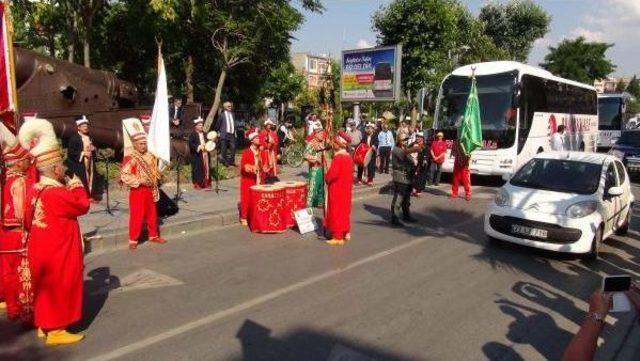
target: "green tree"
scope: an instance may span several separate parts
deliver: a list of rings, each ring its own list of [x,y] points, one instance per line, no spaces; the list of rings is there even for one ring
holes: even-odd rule
[[[626,91],[628,92],[635,97],[635,98],[640,99],[640,81],[635,74],[630,81],[627,87]]]
[[[507,51],[511,59],[522,62],[526,62],[533,45],[534,41],[545,36],[548,31],[551,20],[551,16],[540,6],[531,0],[513,0],[506,4],[492,2],[484,6],[480,12],[479,19],[483,24],[485,28],[485,33],[492,39],[494,44],[499,48]]]
[[[614,71],[616,67],[606,56],[606,51],[614,45],[600,42],[587,42],[583,36],[576,39],[572,40],[564,40],[555,47],[549,47],[549,54],[545,56],[545,62],[540,65],[556,75],[584,83],[591,84],[597,79],[602,79]]]
[[[621,93],[625,91],[627,87],[627,83],[622,79],[616,84],[615,92],[617,93]]]
[[[279,119],[282,119],[284,114],[284,108],[288,103],[296,98],[302,91],[305,85],[305,80],[304,76],[296,71],[291,62],[287,61],[280,64],[272,70],[268,77],[262,90],[263,96],[272,99],[273,104],[277,106],[279,110]]]

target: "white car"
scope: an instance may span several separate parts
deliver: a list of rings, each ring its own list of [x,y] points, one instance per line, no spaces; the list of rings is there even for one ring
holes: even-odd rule
[[[522,166],[508,182],[498,190],[495,200],[489,207],[485,215],[484,224],[485,233],[491,238],[552,251],[582,254],[588,254],[590,258],[597,258],[601,243],[614,233],[623,234],[628,231],[634,197],[631,191],[629,177],[623,164],[615,157],[604,154],[575,152],[545,152],[539,154]]]

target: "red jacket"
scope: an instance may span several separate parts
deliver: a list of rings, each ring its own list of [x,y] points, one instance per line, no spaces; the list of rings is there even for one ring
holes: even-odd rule
[[[433,154],[432,159],[436,164],[442,164],[444,161],[444,157],[439,159],[438,158],[440,155],[446,153],[447,147],[447,143],[443,140],[436,140],[432,142],[431,147],[430,149]]]

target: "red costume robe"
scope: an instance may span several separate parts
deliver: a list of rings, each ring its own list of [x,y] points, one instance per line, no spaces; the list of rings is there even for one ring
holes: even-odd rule
[[[20,173],[9,170],[7,176],[2,193],[4,209],[3,208],[2,230],[0,242],[0,250],[5,251],[14,251],[24,248],[22,239],[23,229],[24,209],[26,205],[27,190],[31,189],[25,173]],[[22,309],[20,301],[20,294],[23,290],[18,271],[24,255],[19,253],[5,253],[0,255],[0,286],[3,290],[5,302],[7,303],[7,315],[9,319],[16,319],[22,316],[25,321],[28,321],[30,310],[26,310],[26,314],[21,314]]]
[[[470,178],[469,163],[470,157],[463,154],[461,150],[454,148],[455,156],[453,172],[452,179],[452,191],[451,196],[455,199],[458,195],[458,191],[460,182],[463,185],[467,199],[471,197],[471,185]]]
[[[254,151],[251,146],[243,151],[240,163],[240,171],[241,175],[240,184],[240,219],[244,220],[248,220],[250,205],[250,187],[257,184],[257,176],[255,172],[247,172],[245,168],[246,165],[257,166],[259,165],[259,156],[258,151]]]
[[[156,203],[159,199],[159,195],[158,182],[160,178],[157,168],[157,160],[155,156],[149,152],[142,154],[135,151],[123,159],[123,164],[121,170],[121,181],[130,188],[129,197],[130,216],[129,219],[129,243],[137,243],[142,230],[143,221],[146,221],[149,239],[159,238]]]
[[[325,219],[325,226],[331,234],[333,239],[343,240],[346,233],[350,233],[350,218],[352,198],[353,172],[354,165],[351,156],[345,151],[336,154],[332,162],[328,171],[325,175],[325,180],[328,186],[328,192],[327,209]]]
[[[80,320],[82,316],[83,294],[83,261],[82,238],[77,217],[85,214],[89,211],[90,201],[81,182],[68,187],[50,178],[42,177],[39,183],[31,190],[29,198],[31,201],[25,211],[25,225],[29,231],[28,248],[28,257],[30,262],[32,283],[35,295],[34,306],[35,325],[45,330],[62,329]]]
[[[273,177],[277,176],[277,166],[278,144],[278,137],[277,132],[272,130],[270,132],[264,129],[260,132],[259,136],[261,148],[261,158],[262,166],[269,165],[270,168],[266,176]]]

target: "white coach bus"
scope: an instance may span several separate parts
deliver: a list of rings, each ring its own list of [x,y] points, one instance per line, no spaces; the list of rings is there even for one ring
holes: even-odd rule
[[[598,148],[603,149],[610,149],[620,137],[622,131],[631,115],[627,113],[627,106],[632,97],[629,93],[617,93],[613,94],[599,94],[598,97],[599,136],[598,141]]]
[[[558,77],[545,70],[516,62],[506,61],[497,61],[469,65],[458,68],[443,80],[437,101],[434,128],[444,133],[450,148],[456,138],[457,129],[463,116],[471,82],[472,68],[475,69],[482,121],[483,147],[473,152],[470,167],[471,173],[485,175],[500,175],[514,173],[517,168],[539,153],[550,149],[550,138],[559,125],[565,125],[565,145],[567,149],[594,152],[597,148],[598,128],[597,95],[594,87]],[[453,159],[449,150],[443,168],[443,172],[453,172]]]

